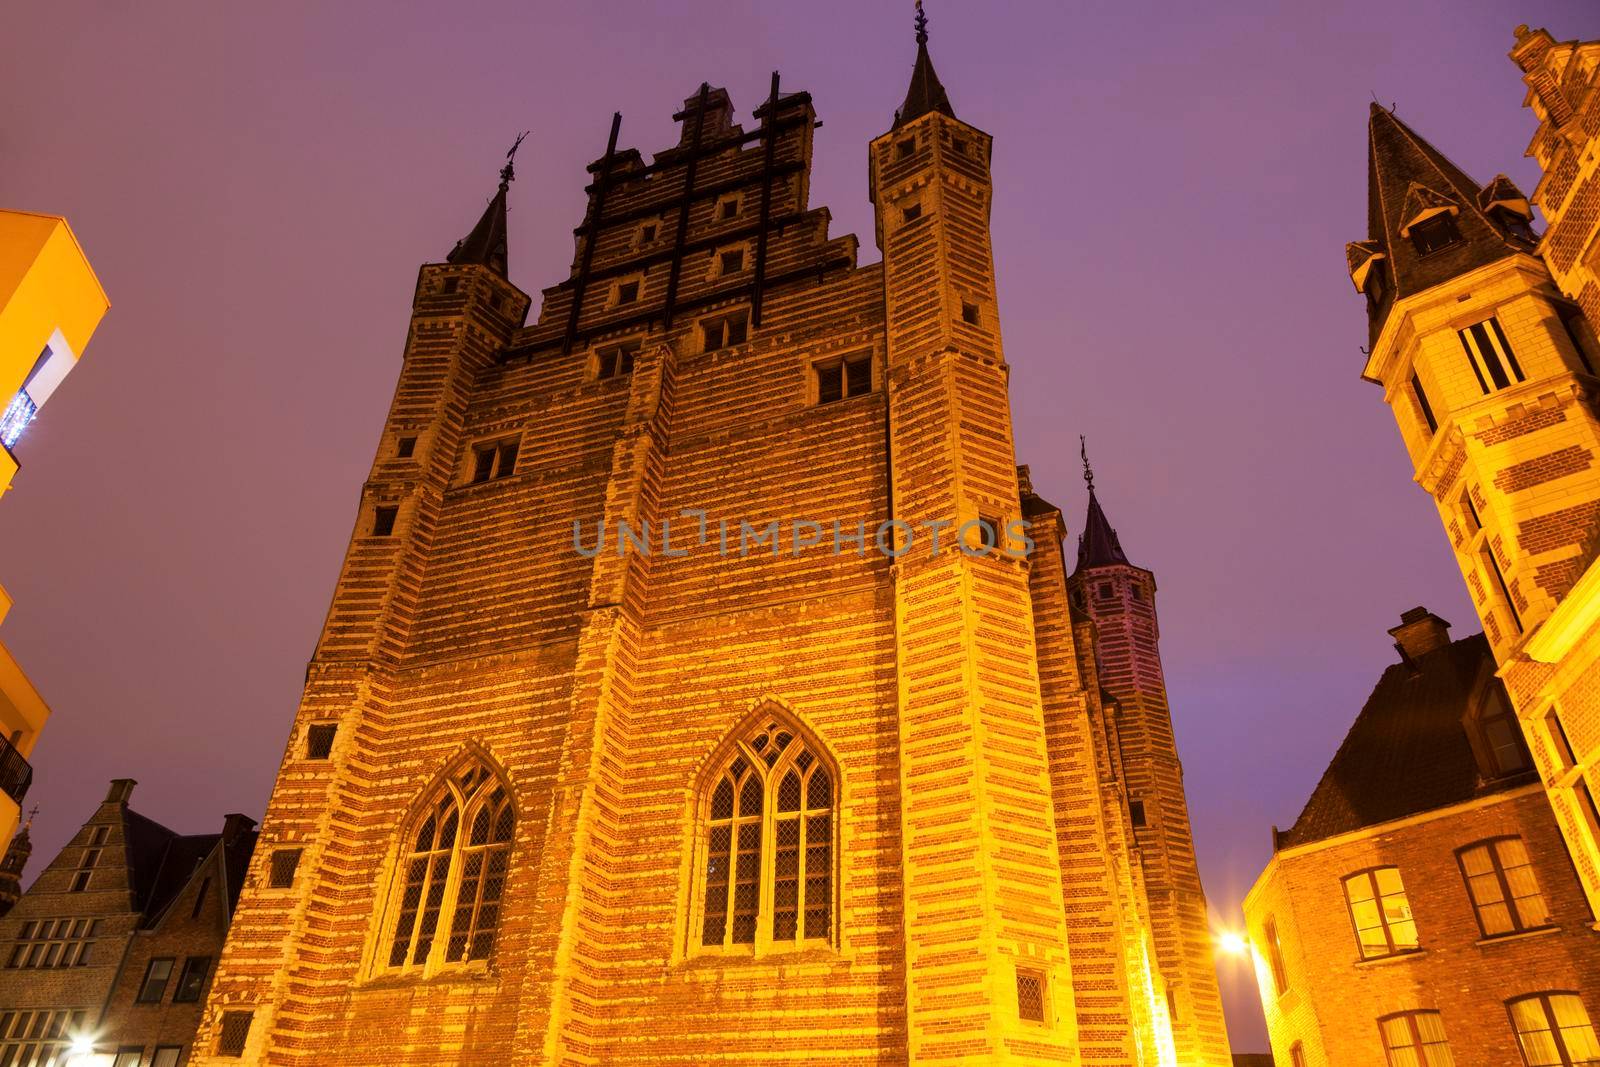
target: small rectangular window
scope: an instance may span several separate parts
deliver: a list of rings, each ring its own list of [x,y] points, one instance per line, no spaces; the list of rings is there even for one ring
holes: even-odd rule
[[[268,884],[270,888],[288,888],[292,886],[302,852],[299,848],[273,850],[270,856]]]
[[[1130,823],[1136,828],[1142,828],[1147,825],[1145,807],[1143,800],[1130,800],[1129,805]]]
[[[1100,600],[1109,600],[1114,599],[1114,589],[1112,583],[1108,582],[1099,582],[1096,588],[1096,598]]]
[[[742,310],[735,313],[703,321],[702,328],[704,351],[711,351],[725,347],[745,343],[748,335],[748,312]]]
[[[172,1046],[156,1046],[150,1067],[178,1067],[183,1049],[183,1046]]]
[[[119,1048],[112,1062],[112,1067],[140,1067],[143,1056],[143,1046],[125,1046]]]
[[[868,393],[872,390],[872,368],[870,355],[864,354],[834,362],[814,366],[817,386],[817,404],[823,404]]]
[[[915,148],[915,143],[914,139],[906,139],[897,143],[896,147],[897,155],[897,159],[902,160],[908,159],[914,154]]]
[[[1000,546],[1002,525],[999,519],[987,516],[980,516],[977,521],[977,530],[979,547],[989,550],[994,550]]]
[[[1458,331],[1458,336],[1483,394],[1508,387],[1514,382],[1524,382],[1523,372],[1496,318],[1491,318]]]
[[[396,454],[398,458],[409,458],[413,456],[417,438],[414,436],[407,436],[398,438],[396,448]]]
[[[1592,377],[1595,373],[1590,354],[1593,341],[1593,334],[1586,325],[1581,310],[1564,306],[1558,306],[1557,313],[1583,370]]]
[[[970,143],[966,138],[958,137],[952,137],[951,146],[953,154],[963,156],[970,154]]]
[[[638,235],[638,244],[642,246],[652,243],[656,240],[658,227],[655,222],[641,224]]]
[[[1022,1021],[1045,1022],[1045,979],[1043,973],[1019,969],[1016,974],[1016,983],[1018,1003],[1018,1016]]]
[[[1263,934],[1270,970],[1273,976],[1276,995],[1281,996],[1290,989],[1278,931],[1274,917],[1268,917],[1263,928]]]
[[[1438,424],[1431,406],[1417,374],[1413,373],[1410,380],[1410,385],[1431,434],[1437,432]]]
[[[963,300],[961,311],[963,321],[968,324],[975,326],[979,324],[979,309],[977,304]]]
[[[383,505],[375,507],[372,531],[372,537],[388,537],[392,535],[398,511],[397,506],[387,505]]]
[[[329,758],[338,726],[332,723],[315,723],[308,726],[307,735],[306,756],[310,759],[324,760]]]
[[[86,891],[89,884],[91,872],[87,870],[81,870],[76,872],[69,887],[69,891],[73,893]]]
[[[921,217],[922,213],[922,208],[920,202],[902,207],[902,222],[909,223],[914,221]]]
[[[744,265],[744,250],[731,250],[720,253],[720,270],[723,275],[728,275],[740,272]]]
[[[738,217],[740,205],[738,197],[731,197],[720,202],[718,213],[720,219],[725,220],[730,220]]]
[[[1485,569],[1493,579],[1511,616],[1517,633],[1523,632],[1523,625],[1498,562],[1490,545],[1486,541],[1480,549],[1480,555]]]
[[[137,1003],[160,1003],[172,974],[175,960],[171,958],[156,958],[149,961],[143,981],[136,997]]]
[[[632,341],[600,349],[597,353],[596,376],[598,380],[603,380],[630,375],[634,368],[636,357],[641,347],[639,342]]]
[[[459,279],[453,276],[443,279],[440,285],[440,292],[444,294],[453,294],[458,290],[459,284]]]
[[[1552,707],[1544,716],[1545,727],[1553,760],[1558,768],[1558,773],[1564,773],[1576,765],[1575,756],[1556,708]]]
[[[1482,527],[1480,516],[1472,499],[1470,487],[1464,487],[1460,499],[1461,510],[1460,514],[1466,533],[1469,538],[1477,533]]]
[[[198,919],[208,899],[208,895],[211,884],[211,877],[206,877],[202,881],[196,893],[190,916],[191,920]]]
[[[620,306],[636,302],[639,296],[640,284],[636,279],[631,281],[619,282],[616,287],[616,296],[615,303]]]
[[[224,1011],[220,1028],[217,1051],[218,1055],[236,1058],[242,1056],[246,1045],[253,1016],[253,1011]]]
[[[518,439],[513,438],[476,446],[474,450],[474,462],[472,482],[479,483],[510,476],[514,471],[519,449]]]
[[[192,956],[186,958],[173,996],[173,1003],[198,1003],[211,968],[212,956]]]

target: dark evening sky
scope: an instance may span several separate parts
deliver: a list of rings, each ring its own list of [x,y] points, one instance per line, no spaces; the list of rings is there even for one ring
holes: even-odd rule
[[[676,141],[670,115],[703,79],[728,88],[742,121],[765,94],[770,70],[813,94],[820,119],[811,197],[875,259],[864,150],[903,97],[914,53],[910,3],[368,4],[246,6],[85,2],[14,7],[0,45],[0,206],[68,215],[115,305],[71,378],[17,448],[23,470],[0,508],[0,579],[17,601],[1,633],[55,711],[35,756],[35,871],[95,808],[110,777],[137,777],[136,808],[184,832],[216,828],[224,812],[262,813],[396,377],[417,264],[439,260],[479,215],[510,137],[531,128],[511,195],[511,278],[530,293],[565,276],[583,203],[584,165],[603,151],[610,112],[623,112],[621,143],[650,153]],[[1386,631],[1401,610],[1424,603],[1470,634],[1477,625],[1436,516],[1410,471],[1379,390],[1359,380],[1364,311],[1343,270],[1342,244],[1365,236],[1365,121],[1372,92],[1481,181],[1502,170],[1531,190],[1536,170],[1522,153],[1535,127],[1508,51],[1518,22],[1545,26],[1559,39],[1600,36],[1600,8],[1591,1],[1273,4],[979,3],[932,0],[930,49],[960,117],[995,135],[994,239],[1019,458],[1077,531],[1084,505],[1076,435],[1088,434],[1102,500],[1131,557],[1157,573],[1165,661],[1207,890],[1227,922],[1269,855],[1268,826],[1291,822],[1392,651]],[[1242,962],[1220,961],[1236,1049],[1266,1047],[1252,977]]]

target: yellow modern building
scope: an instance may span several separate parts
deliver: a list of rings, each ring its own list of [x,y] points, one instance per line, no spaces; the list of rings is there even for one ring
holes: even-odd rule
[[[0,495],[10,487],[19,467],[11,449],[40,409],[73,368],[110,304],[64,217],[0,210],[0,399]],[[0,842],[8,841],[16,829],[21,802],[32,779],[28,758],[50,711],[4,645],[0,644],[0,799]],[[0,621],[10,607],[11,598],[0,588]]]

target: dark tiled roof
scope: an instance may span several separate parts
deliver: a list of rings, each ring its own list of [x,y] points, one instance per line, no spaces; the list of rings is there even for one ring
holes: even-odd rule
[[[892,124],[896,128],[925,114],[936,111],[953,118],[955,114],[946,92],[934,70],[925,42],[919,39],[917,56],[907,95]]]
[[[1277,836],[1279,848],[1304,844],[1368,826],[1413,815],[1519,785],[1531,779],[1528,774],[1483,781],[1462,721],[1478,681],[1495,667],[1488,643],[1481,633],[1440,647],[1404,663],[1396,663],[1385,670],[1293,827]]]
[[[503,181],[472,231],[456,245],[447,258],[450,264],[474,264],[488,267],[504,277],[508,277],[507,214],[507,183]]]
[[[1375,339],[1395,301],[1517,252],[1532,252],[1533,242],[1506,229],[1502,224],[1486,215],[1479,205],[1480,185],[1387,109],[1375,103],[1370,108],[1369,141],[1368,239],[1380,245],[1388,255],[1391,282],[1384,300],[1371,316],[1372,335]],[[1411,221],[1406,208],[1417,204],[1451,206],[1461,241],[1424,257],[1400,230]]]
[[[142,915],[142,925],[149,928],[157,923],[173,900],[181,894],[199,868],[225,839],[220,833],[181,835],[130,809],[124,809],[125,835],[134,909]],[[230,896],[230,912],[236,901],[257,835],[254,830],[241,830],[226,844],[223,858]]]
[[[1087,513],[1083,532],[1079,538],[1076,569],[1113,565],[1129,565],[1129,561],[1094,492],[1091,487]]]

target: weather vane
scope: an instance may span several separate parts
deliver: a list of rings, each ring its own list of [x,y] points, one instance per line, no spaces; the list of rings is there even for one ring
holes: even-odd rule
[[[1085,481],[1090,492],[1093,493],[1094,489],[1094,479],[1092,469],[1087,455],[1086,444],[1086,439],[1084,435],[1080,435],[1080,453],[1082,460]]]
[[[514,157],[524,139],[528,136],[528,131],[524,131],[519,134],[506,154],[506,162],[500,173],[502,185],[508,185],[514,178]]]
[[[916,12],[915,16],[916,34],[917,43],[925,45],[928,41],[927,20],[923,8],[922,0],[916,0],[915,7]]]

